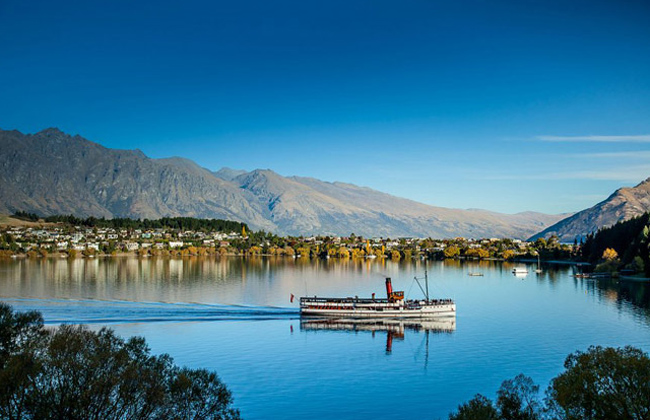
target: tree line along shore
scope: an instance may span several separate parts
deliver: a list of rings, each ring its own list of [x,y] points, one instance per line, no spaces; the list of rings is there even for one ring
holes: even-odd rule
[[[59,216],[42,219],[32,215],[28,226],[7,225],[0,227],[0,250],[3,256],[38,257],[56,256],[79,257],[132,255],[143,256],[172,256],[234,255],[245,256],[284,256],[300,258],[384,258],[396,260],[418,258],[438,259],[453,258],[510,260],[514,258],[536,257],[540,253],[551,259],[575,258],[576,244],[560,244],[556,237],[529,242],[506,238],[460,238],[444,239],[422,238],[364,238],[353,233],[346,237],[323,235],[307,237],[285,237],[262,231],[250,231],[246,224],[235,222],[186,218],[170,218],[151,221],[124,219],[79,219],[72,216]]]
[[[572,243],[560,243],[557,236],[530,241],[508,238],[364,238],[353,233],[345,237],[327,235],[286,237],[263,231],[251,231],[245,223],[214,219],[201,219],[182,217],[147,220],[130,219],[78,218],[72,215],[41,218],[34,214],[18,212],[12,216],[13,222],[0,225],[0,257],[28,258],[61,257],[65,258],[127,256],[150,257],[227,256],[275,256],[297,258],[388,259],[396,261],[416,259],[519,260],[581,262],[591,264],[591,270],[605,272],[650,277],[650,226],[648,214],[600,230]]]

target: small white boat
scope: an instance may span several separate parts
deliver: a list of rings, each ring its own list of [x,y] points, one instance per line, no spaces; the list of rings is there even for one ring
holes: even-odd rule
[[[538,257],[537,270],[536,268],[535,273],[539,274],[543,273],[543,270],[541,268],[541,263],[539,254],[538,252]]]
[[[524,274],[528,274],[528,272],[527,268],[517,267],[512,270],[512,272],[513,274],[518,275]]]

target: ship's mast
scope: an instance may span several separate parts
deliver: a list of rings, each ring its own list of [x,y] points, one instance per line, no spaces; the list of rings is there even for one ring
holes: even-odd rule
[[[429,298],[428,279],[427,271],[425,268],[425,279],[426,295],[426,299],[428,302]]]
[[[416,277],[414,277],[414,279],[418,285],[420,289],[425,296],[425,298],[428,302],[429,301],[428,282],[427,272],[425,269],[425,274],[424,278],[425,282],[425,289],[423,289],[419,280],[421,280]]]

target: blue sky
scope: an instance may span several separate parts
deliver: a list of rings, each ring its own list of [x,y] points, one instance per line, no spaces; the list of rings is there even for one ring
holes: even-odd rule
[[[327,1],[110,1],[34,1],[0,0],[0,127],[30,133],[54,126],[113,148],[140,149],[151,157],[184,156],[212,170],[227,167],[242,169],[270,168],[283,175],[297,175],[357,184],[437,206],[486,209],[509,213],[530,210],[552,213],[579,211],[605,198],[618,187],[635,185],[650,175],[650,3],[646,1]]]

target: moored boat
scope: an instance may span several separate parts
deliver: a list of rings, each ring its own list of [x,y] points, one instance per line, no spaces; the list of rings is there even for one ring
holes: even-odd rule
[[[416,318],[435,317],[456,316],[456,303],[451,299],[429,299],[427,282],[426,292],[423,288],[425,299],[404,300],[404,291],[393,291],[391,279],[386,277],[386,298],[370,298],[348,297],[344,298],[312,297],[300,297],[300,311],[302,316],[328,316],[358,318],[382,318],[386,317],[403,318]],[[420,284],[417,278],[414,280]]]

